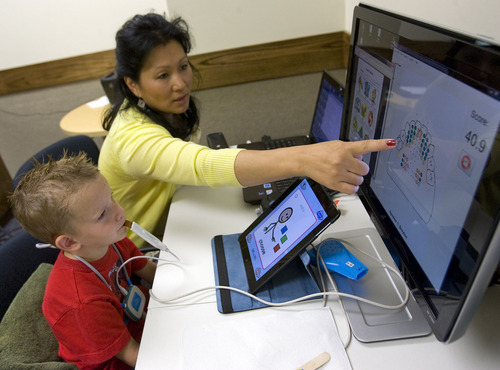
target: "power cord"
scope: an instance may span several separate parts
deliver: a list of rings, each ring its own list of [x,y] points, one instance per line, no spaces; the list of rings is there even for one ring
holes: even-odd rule
[[[318,249],[315,245],[311,246],[315,249],[316,253],[316,266],[320,266],[319,264],[321,260],[324,271],[328,277],[332,288],[338,291],[337,287],[330,273],[326,272],[328,271],[326,264],[324,260],[320,254],[321,244]],[[342,304],[339,301],[338,303],[341,308],[344,315],[344,318],[347,323],[347,329],[348,331],[347,338],[344,342],[342,339],[343,346],[346,351],[349,346],[352,339],[352,330],[347,318],[345,310]],[[326,291],[326,287],[321,269],[318,269],[318,273],[320,277],[320,280],[323,292]],[[331,316],[336,325],[338,332],[339,327],[333,313],[330,308]],[[326,307],[328,296],[324,296],[323,302],[323,306]]]

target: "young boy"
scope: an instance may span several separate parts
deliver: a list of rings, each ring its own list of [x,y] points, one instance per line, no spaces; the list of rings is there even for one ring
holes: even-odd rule
[[[128,369],[136,363],[144,319],[135,321],[127,317],[122,306],[123,290],[116,286],[116,273],[123,261],[142,254],[126,236],[128,229],[124,226],[125,218],[124,210],[114,201],[110,187],[105,179],[84,153],[71,157],[65,156],[57,161],[51,160],[44,164],[37,163],[23,178],[10,198],[15,215],[27,232],[44,242],[52,244],[61,250],[49,277],[42,307],[43,313],[59,343],[59,354],[61,358],[82,368]],[[126,290],[129,284],[123,275],[126,268],[129,276],[133,273],[152,284],[157,265],[143,257],[129,262],[120,270],[119,281]],[[147,290],[141,286],[142,291],[147,295]]]

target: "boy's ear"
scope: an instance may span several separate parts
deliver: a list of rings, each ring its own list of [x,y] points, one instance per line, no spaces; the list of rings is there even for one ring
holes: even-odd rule
[[[81,244],[76,241],[69,236],[67,235],[60,235],[56,238],[55,243],[57,248],[61,250],[70,252],[78,250],[80,248]]]

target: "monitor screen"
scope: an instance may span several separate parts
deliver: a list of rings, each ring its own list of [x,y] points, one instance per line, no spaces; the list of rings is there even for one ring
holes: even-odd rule
[[[393,150],[365,155],[364,159],[370,166],[370,173],[360,190],[361,199],[388,241],[388,247],[397,254],[401,270],[437,338],[442,341],[452,341],[463,333],[499,262],[500,248],[498,225],[500,204],[500,47],[489,41],[459,33],[361,4],[354,12],[341,139],[352,141],[375,138],[397,138],[397,146]]]

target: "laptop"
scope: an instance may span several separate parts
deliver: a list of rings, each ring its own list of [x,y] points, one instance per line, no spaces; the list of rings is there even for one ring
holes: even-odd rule
[[[243,144],[239,144],[238,147],[255,150],[264,150],[290,146],[304,145],[333,140],[339,140],[343,109],[343,86],[330,75],[325,70],[322,74],[320,86],[309,134],[306,136],[298,136],[273,139],[267,136],[263,136],[262,141]],[[243,197],[245,202],[252,204],[261,204],[273,201],[279,197],[296,179],[292,178],[255,186],[243,188]]]

